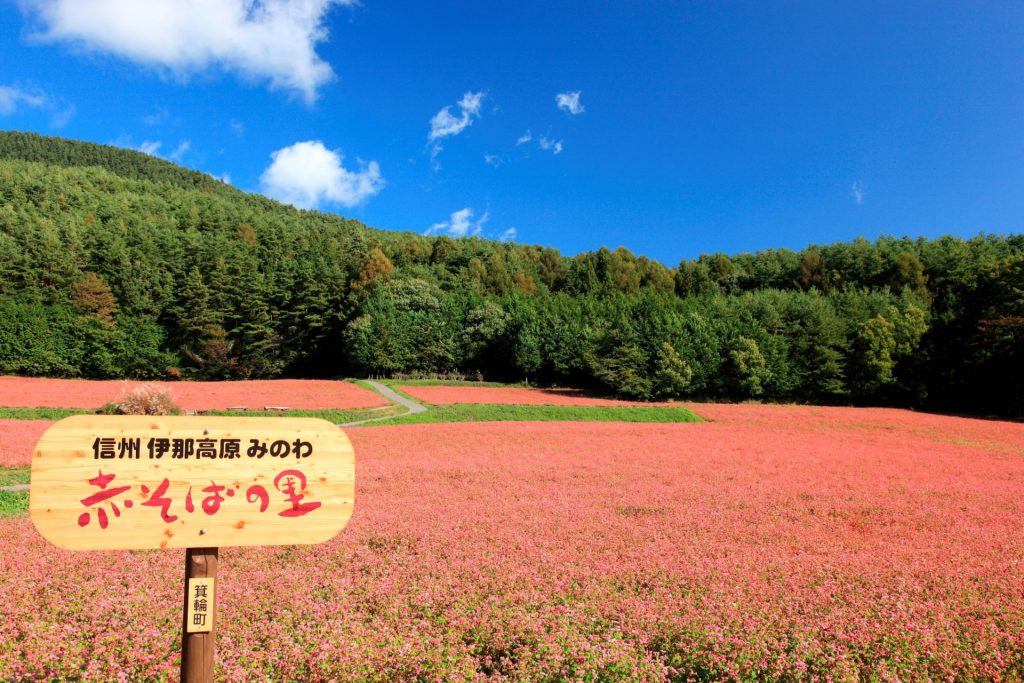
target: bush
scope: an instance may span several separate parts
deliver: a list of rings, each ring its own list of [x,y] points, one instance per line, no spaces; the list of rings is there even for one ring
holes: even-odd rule
[[[117,402],[107,402],[96,411],[97,414],[102,415],[118,415],[122,414],[120,404]]]
[[[124,391],[118,404],[118,413],[128,415],[180,415],[183,411],[174,401],[172,391],[156,383],[144,383]]]

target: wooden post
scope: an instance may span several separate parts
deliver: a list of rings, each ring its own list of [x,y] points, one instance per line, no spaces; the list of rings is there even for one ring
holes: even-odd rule
[[[215,603],[216,597],[215,583],[218,561],[218,548],[186,548],[185,578],[182,625],[182,638],[180,678],[182,683],[212,683],[215,657],[216,609]],[[196,599],[208,598],[203,605],[204,617],[209,620],[206,631],[198,631],[190,615],[195,615]],[[197,591],[195,579],[209,579],[206,590]],[[197,598],[197,592],[201,594],[201,598]]]

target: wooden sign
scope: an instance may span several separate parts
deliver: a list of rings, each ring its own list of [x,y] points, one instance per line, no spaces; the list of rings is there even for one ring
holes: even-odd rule
[[[213,629],[215,598],[215,578],[211,577],[187,579],[187,594],[185,612],[185,633],[210,633]]]
[[[47,540],[65,549],[82,550],[179,548],[320,543],[331,538],[346,525],[354,506],[354,455],[350,442],[339,428],[324,420],[303,418],[116,416],[78,415],[61,420],[47,430],[37,444],[32,458],[30,513],[36,528]]]

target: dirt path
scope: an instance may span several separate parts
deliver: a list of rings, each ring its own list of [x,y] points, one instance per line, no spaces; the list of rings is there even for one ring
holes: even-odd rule
[[[338,426],[343,427],[355,426],[371,422],[392,419],[403,415],[407,415],[425,412],[428,409],[424,405],[414,401],[399,394],[390,388],[378,382],[367,380],[367,383],[370,385],[378,392],[393,403],[400,405],[406,408],[408,412],[398,415],[393,415],[344,423],[338,423]]]

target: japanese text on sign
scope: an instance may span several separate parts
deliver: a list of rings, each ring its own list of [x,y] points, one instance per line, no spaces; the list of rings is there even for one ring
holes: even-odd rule
[[[204,633],[211,632],[213,628],[215,599],[215,578],[205,577],[207,578],[188,578],[186,612],[186,633]]]
[[[243,457],[243,441],[237,438],[149,438],[144,447],[149,459],[161,459],[166,455],[173,459],[235,459]],[[265,456],[280,458],[292,456],[298,459],[309,458],[313,453],[313,444],[298,437],[292,441],[281,439],[274,440],[250,438],[244,452],[245,457],[261,459]],[[142,451],[142,438],[96,437],[92,445],[94,459],[112,460],[117,459],[140,459]]]
[[[160,416],[113,416],[79,415],[60,420],[44,433],[33,452],[30,509],[33,523],[43,536],[64,548],[81,550],[210,547],[322,542],[337,534],[351,516],[355,497],[355,467],[351,443],[340,429],[323,419],[278,417]]]
[[[96,520],[101,529],[106,529],[111,522],[104,505],[108,506],[113,517],[120,517],[122,513],[119,502],[127,509],[133,508],[136,501],[131,498],[120,498],[130,494],[132,486],[112,486],[117,474],[104,474],[101,470],[96,477],[89,479],[87,483],[100,489],[80,500],[81,504],[90,509],[77,517],[78,527],[87,527],[92,521],[92,512],[96,513]],[[299,517],[321,507],[321,502],[309,500],[304,501],[307,478],[300,470],[286,469],[277,474],[273,481],[274,489],[283,496],[285,507],[276,513],[283,517]],[[208,496],[193,495],[193,486],[188,486],[181,508],[185,513],[191,514],[196,512],[195,500],[200,500],[200,510],[208,516],[216,515],[225,501],[234,497],[242,488],[241,484],[229,485],[219,485],[211,479],[210,484],[199,490]],[[138,485],[139,505],[158,508],[162,521],[169,524],[177,521],[178,515],[171,512],[173,506],[177,509],[170,487],[170,480],[165,478],[153,488],[146,484]],[[265,513],[270,506],[271,496],[266,487],[256,484],[246,487],[244,496],[247,503],[258,504],[258,513]]]

